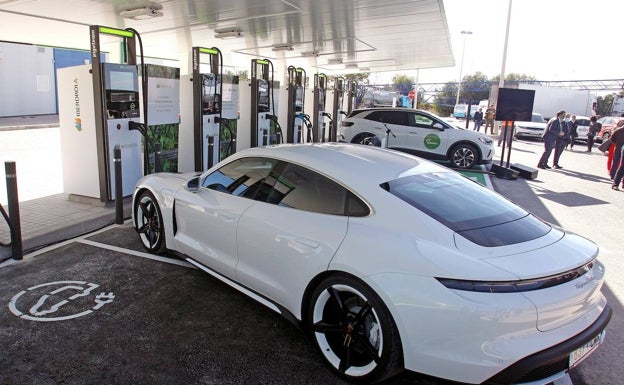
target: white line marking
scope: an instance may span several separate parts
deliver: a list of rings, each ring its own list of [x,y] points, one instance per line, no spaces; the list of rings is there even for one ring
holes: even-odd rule
[[[190,268],[195,268],[193,265],[186,262],[166,257],[162,257],[144,252],[136,251],[115,246],[105,244],[93,241],[86,239],[77,239],[76,242],[89,245],[96,247],[118,252],[144,258],[166,263],[185,267]]]

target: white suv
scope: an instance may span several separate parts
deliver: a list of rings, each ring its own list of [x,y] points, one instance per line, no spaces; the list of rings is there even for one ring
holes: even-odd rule
[[[487,136],[471,130],[462,129],[449,124],[439,117],[426,111],[401,108],[372,108],[353,110],[342,122],[339,133],[339,140],[345,142],[356,143],[386,147],[431,159],[444,160],[449,160],[454,168],[468,169],[479,164],[490,164],[494,155],[493,141]]]

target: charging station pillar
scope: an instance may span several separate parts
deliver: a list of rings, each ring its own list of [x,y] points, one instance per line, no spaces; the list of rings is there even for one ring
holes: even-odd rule
[[[325,131],[326,125],[324,121],[325,113],[327,82],[327,78],[325,74],[321,73],[314,74],[313,105],[313,117],[312,115],[313,138],[315,142],[325,142]]]
[[[304,103],[304,88],[306,73],[302,68],[296,68],[293,66],[288,66],[288,81],[287,88],[288,94],[287,139],[287,143],[305,143],[304,129],[305,123],[303,119]]]
[[[357,82],[353,81],[349,81],[347,84],[347,112],[346,110],[347,115],[351,113],[356,106],[357,88]]]
[[[330,142],[335,142],[337,139],[337,132],[342,120],[342,115],[346,113],[343,109],[344,91],[344,78],[340,77],[336,77],[334,80],[333,101],[333,106],[332,115],[333,119],[330,131],[329,138]]]
[[[272,84],[270,84],[269,69],[270,61],[266,59],[252,59],[251,64],[251,141],[250,146],[253,147],[265,146],[269,144],[270,133],[271,129],[271,120],[266,116],[272,114],[271,105],[271,90]]]
[[[64,191],[69,194],[94,198],[104,202],[113,200],[115,188],[114,167],[114,146],[120,146],[123,160],[122,191],[123,196],[132,195],[136,183],[143,175],[143,153],[142,136],[139,131],[130,129],[130,122],[139,122],[140,118],[138,68],[136,62],[136,51],[135,32],[105,27],[95,25],[90,27],[91,64],[59,69],[58,74],[59,115],[64,179]],[[100,42],[101,33],[120,38],[126,51],[126,63],[101,63]]]
[[[222,76],[222,54],[217,48],[192,47],[192,78],[193,96],[194,158],[195,171],[201,172],[207,170],[220,161],[221,116]],[[210,72],[204,74],[200,70],[200,63],[201,55],[207,55],[210,65]]]

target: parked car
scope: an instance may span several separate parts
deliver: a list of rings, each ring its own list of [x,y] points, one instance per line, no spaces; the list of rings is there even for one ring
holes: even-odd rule
[[[602,117],[596,121],[602,125],[600,132],[596,135],[595,140],[599,142],[605,141],[610,138],[612,132],[616,125],[618,121],[624,118],[620,117]]]
[[[531,121],[515,121],[515,127],[514,136],[517,138],[523,138],[525,137],[541,139],[544,131],[547,125],[547,122],[541,114],[537,113],[532,113]]]
[[[461,119],[465,119],[466,117],[467,111],[469,107],[467,104],[456,104],[454,107],[453,116],[456,118]],[[475,113],[479,107],[476,105],[471,105],[470,108],[470,119],[474,118]]]
[[[542,221],[496,193],[447,168],[410,155],[385,149],[344,143],[317,143],[249,148],[233,155],[202,174],[154,173],[138,181],[133,197],[133,224],[144,247],[152,253],[169,251],[301,326],[331,369],[347,380],[359,383],[375,383],[406,369],[455,382],[504,384],[519,383],[544,384],[560,378],[601,344],[612,311],[601,291],[606,270],[597,258],[598,248],[592,241]]]
[[[576,116],[577,128],[578,137],[575,139],[578,141],[585,141],[585,143],[588,139],[588,135],[590,120],[589,121],[590,118],[586,116]]]
[[[400,108],[373,108],[371,109],[358,109],[353,111],[342,121],[338,136],[339,141],[386,147],[431,159],[446,160],[450,161],[453,167],[468,169],[480,164],[490,164],[494,155],[494,148],[492,139],[485,135],[471,130],[467,130],[448,123],[438,116],[426,111]]]

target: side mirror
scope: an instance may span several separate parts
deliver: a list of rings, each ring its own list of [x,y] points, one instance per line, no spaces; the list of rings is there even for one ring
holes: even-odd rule
[[[432,127],[437,129],[441,131],[444,131],[445,129],[443,125],[441,123],[437,122],[435,123],[434,123]]]
[[[199,183],[200,177],[196,176],[186,181],[185,186],[184,186],[187,191],[191,192],[195,192],[199,191]]]

